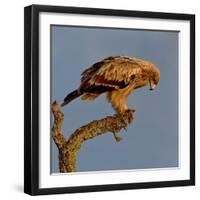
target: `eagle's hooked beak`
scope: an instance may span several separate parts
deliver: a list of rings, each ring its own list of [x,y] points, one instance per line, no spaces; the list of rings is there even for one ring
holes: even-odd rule
[[[156,86],[156,84],[151,80],[149,80],[150,87],[149,91],[150,89],[152,91]]]

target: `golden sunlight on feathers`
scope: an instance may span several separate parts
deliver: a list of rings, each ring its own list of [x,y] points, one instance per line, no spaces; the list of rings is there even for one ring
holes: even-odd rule
[[[155,65],[148,61],[143,60],[132,57],[124,56],[113,56],[106,58],[101,61],[94,64],[82,73],[81,82],[79,88],[75,90],[66,96],[62,105],[63,106],[67,104],[74,99],[80,96],[82,100],[93,100],[103,93],[106,93],[108,101],[110,102],[117,113],[123,113],[128,109],[126,104],[126,100],[133,90],[139,88],[146,86],[148,83],[150,86],[150,90],[154,89],[157,85],[160,79],[160,71]]]

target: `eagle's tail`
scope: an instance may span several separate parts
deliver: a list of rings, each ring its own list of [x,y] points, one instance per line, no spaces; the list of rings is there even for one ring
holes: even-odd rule
[[[62,107],[66,105],[76,98],[77,98],[83,94],[78,90],[75,90],[73,91],[67,95],[64,99],[64,101],[61,105]]]

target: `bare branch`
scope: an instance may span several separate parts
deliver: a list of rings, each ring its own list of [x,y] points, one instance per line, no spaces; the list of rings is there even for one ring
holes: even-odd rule
[[[108,132],[112,132],[116,141],[118,142],[122,139],[121,138],[118,134],[121,129],[123,128],[125,129],[129,123],[131,123],[133,119],[133,110],[127,110],[125,113],[121,114],[117,114],[113,116],[108,116],[105,118],[99,120],[95,120],[79,128],[72,134],[71,135],[68,140],[65,139],[63,134],[61,130],[63,122],[64,122],[64,115],[60,110],[60,108],[57,102],[52,103],[52,111],[54,115],[54,119],[55,118],[52,130],[52,136],[59,150],[59,162],[60,172],[75,172],[76,170],[76,163],[77,155],[81,147],[81,146],[85,140],[93,139],[95,137],[103,134]]]
[[[55,118],[54,123],[52,129],[52,136],[56,145],[57,145],[59,149],[66,143],[66,140],[63,134],[61,129],[64,121],[64,115],[60,110],[58,103],[55,101],[52,105],[52,111],[54,115],[54,120]]]

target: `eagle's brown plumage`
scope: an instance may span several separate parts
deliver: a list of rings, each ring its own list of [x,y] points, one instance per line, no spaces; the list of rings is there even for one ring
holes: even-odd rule
[[[82,73],[81,82],[79,88],[66,96],[62,105],[63,106],[67,104],[74,99],[80,96],[82,100],[92,100],[99,96],[99,95],[103,93],[107,93],[107,98],[117,113],[127,111],[126,100],[129,94],[135,89],[145,86],[149,83],[152,91],[158,83],[160,79],[160,71],[155,65],[148,61],[126,56],[113,56],[104,59],[101,61],[94,64]]]

